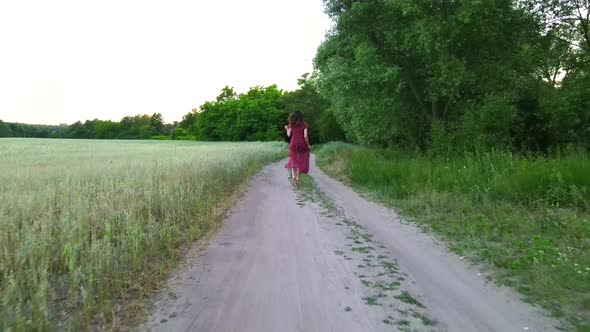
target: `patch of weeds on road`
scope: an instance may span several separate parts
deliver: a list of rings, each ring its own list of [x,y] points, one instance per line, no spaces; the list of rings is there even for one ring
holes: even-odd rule
[[[397,312],[403,316],[407,316],[409,315],[409,311],[405,309],[395,309]]]
[[[373,237],[374,236],[368,233],[364,233],[362,234],[361,235],[361,236],[365,241],[370,242],[372,239]]]
[[[297,204],[300,206],[304,206],[307,202],[314,201],[315,195],[316,195],[316,191],[314,187],[313,180],[310,176],[302,175],[300,183],[295,188],[297,195]]]
[[[374,287],[377,288],[381,289],[385,291],[392,290],[397,290],[401,284],[399,281],[394,281],[386,284],[382,283],[376,283],[375,282]]]
[[[397,299],[408,304],[414,305],[421,308],[425,308],[425,306],[410,294],[406,291],[401,291],[403,292],[399,295],[394,297]]]
[[[384,261],[383,262],[382,260],[381,265],[390,272],[392,273],[396,273],[400,270],[399,269],[396,264],[390,262]]]
[[[368,253],[373,250],[374,250],[374,248],[370,246],[365,246],[361,247],[353,247],[352,250],[356,252],[363,253]]]
[[[420,319],[425,326],[433,326],[437,324],[437,321],[429,318],[425,315],[414,310],[411,310],[412,314],[412,317]]]
[[[365,297],[363,299],[367,305],[378,306],[382,305],[377,301],[378,300],[374,297]]]

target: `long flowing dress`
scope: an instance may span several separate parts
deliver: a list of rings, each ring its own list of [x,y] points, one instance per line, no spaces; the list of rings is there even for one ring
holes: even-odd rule
[[[305,141],[304,136],[304,132],[308,127],[307,123],[303,122],[297,125],[296,125],[291,128],[291,140],[289,146],[289,160],[285,167],[286,168],[295,168],[299,169],[300,173],[308,174],[309,169],[310,149]]]

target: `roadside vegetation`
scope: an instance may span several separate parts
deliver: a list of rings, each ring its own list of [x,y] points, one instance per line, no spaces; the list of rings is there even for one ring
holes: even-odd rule
[[[320,148],[317,161],[325,171],[394,206],[402,213],[449,239],[454,250],[496,267],[498,280],[514,286],[532,300],[549,308],[581,331],[590,331],[590,111],[590,2],[567,0],[437,1],[324,0],[326,13],[333,19],[334,26],[318,50],[315,59],[315,83],[319,92],[329,103],[337,123],[344,131],[347,141],[356,145],[329,144]]]
[[[129,304],[136,304],[153,290],[175,264],[185,248],[201,237],[216,224],[231,205],[231,197],[249,177],[266,163],[285,157],[285,143],[208,143],[186,142],[47,140],[36,139],[2,139],[0,143],[0,298],[0,331],[86,330],[90,324],[111,330],[129,311]]]
[[[450,248],[459,254],[494,267],[495,276],[501,283],[514,287],[532,301],[540,304],[581,331],[590,330],[590,156],[585,152],[573,151],[552,156],[524,156],[509,152],[472,153],[450,157],[429,156],[419,153],[404,152],[394,149],[367,148],[340,143],[330,143],[320,147],[317,152],[319,166],[330,175],[340,179],[372,197],[396,208],[400,213],[449,241]]]

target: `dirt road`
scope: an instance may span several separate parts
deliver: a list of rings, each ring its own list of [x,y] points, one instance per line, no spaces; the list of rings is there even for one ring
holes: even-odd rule
[[[249,188],[219,231],[205,248],[188,260],[186,268],[171,279],[169,288],[155,298],[153,315],[141,329],[155,331],[339,331],[554,331],[557,322],[544,316],[540,310],[522,302],[512,291],[489,284],[476,268],[472,267],[412,225],[403,223],[393,211],[368,201],[344,185],[328,177],[312,165],[311,172],[315,185],[293,190],[287,177],[287,172],[280,163],[268,166],[252,180]]]

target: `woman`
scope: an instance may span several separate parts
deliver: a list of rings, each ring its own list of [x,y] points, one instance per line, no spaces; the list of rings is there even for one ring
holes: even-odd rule
[[[292,175],[292,184],[295,185],[299,182],[301,173],[307,174],[309,170],[309,160],[311,147],[309,143],[308,134],[308,125],[303,120],[303,114],[298,111],[291,113],[288,120],[289,124],[284,127],[287,132],[287,136],[291,138],[289,149],[290,151],[289,156],[289,160],[285,167],[291,169]]]

